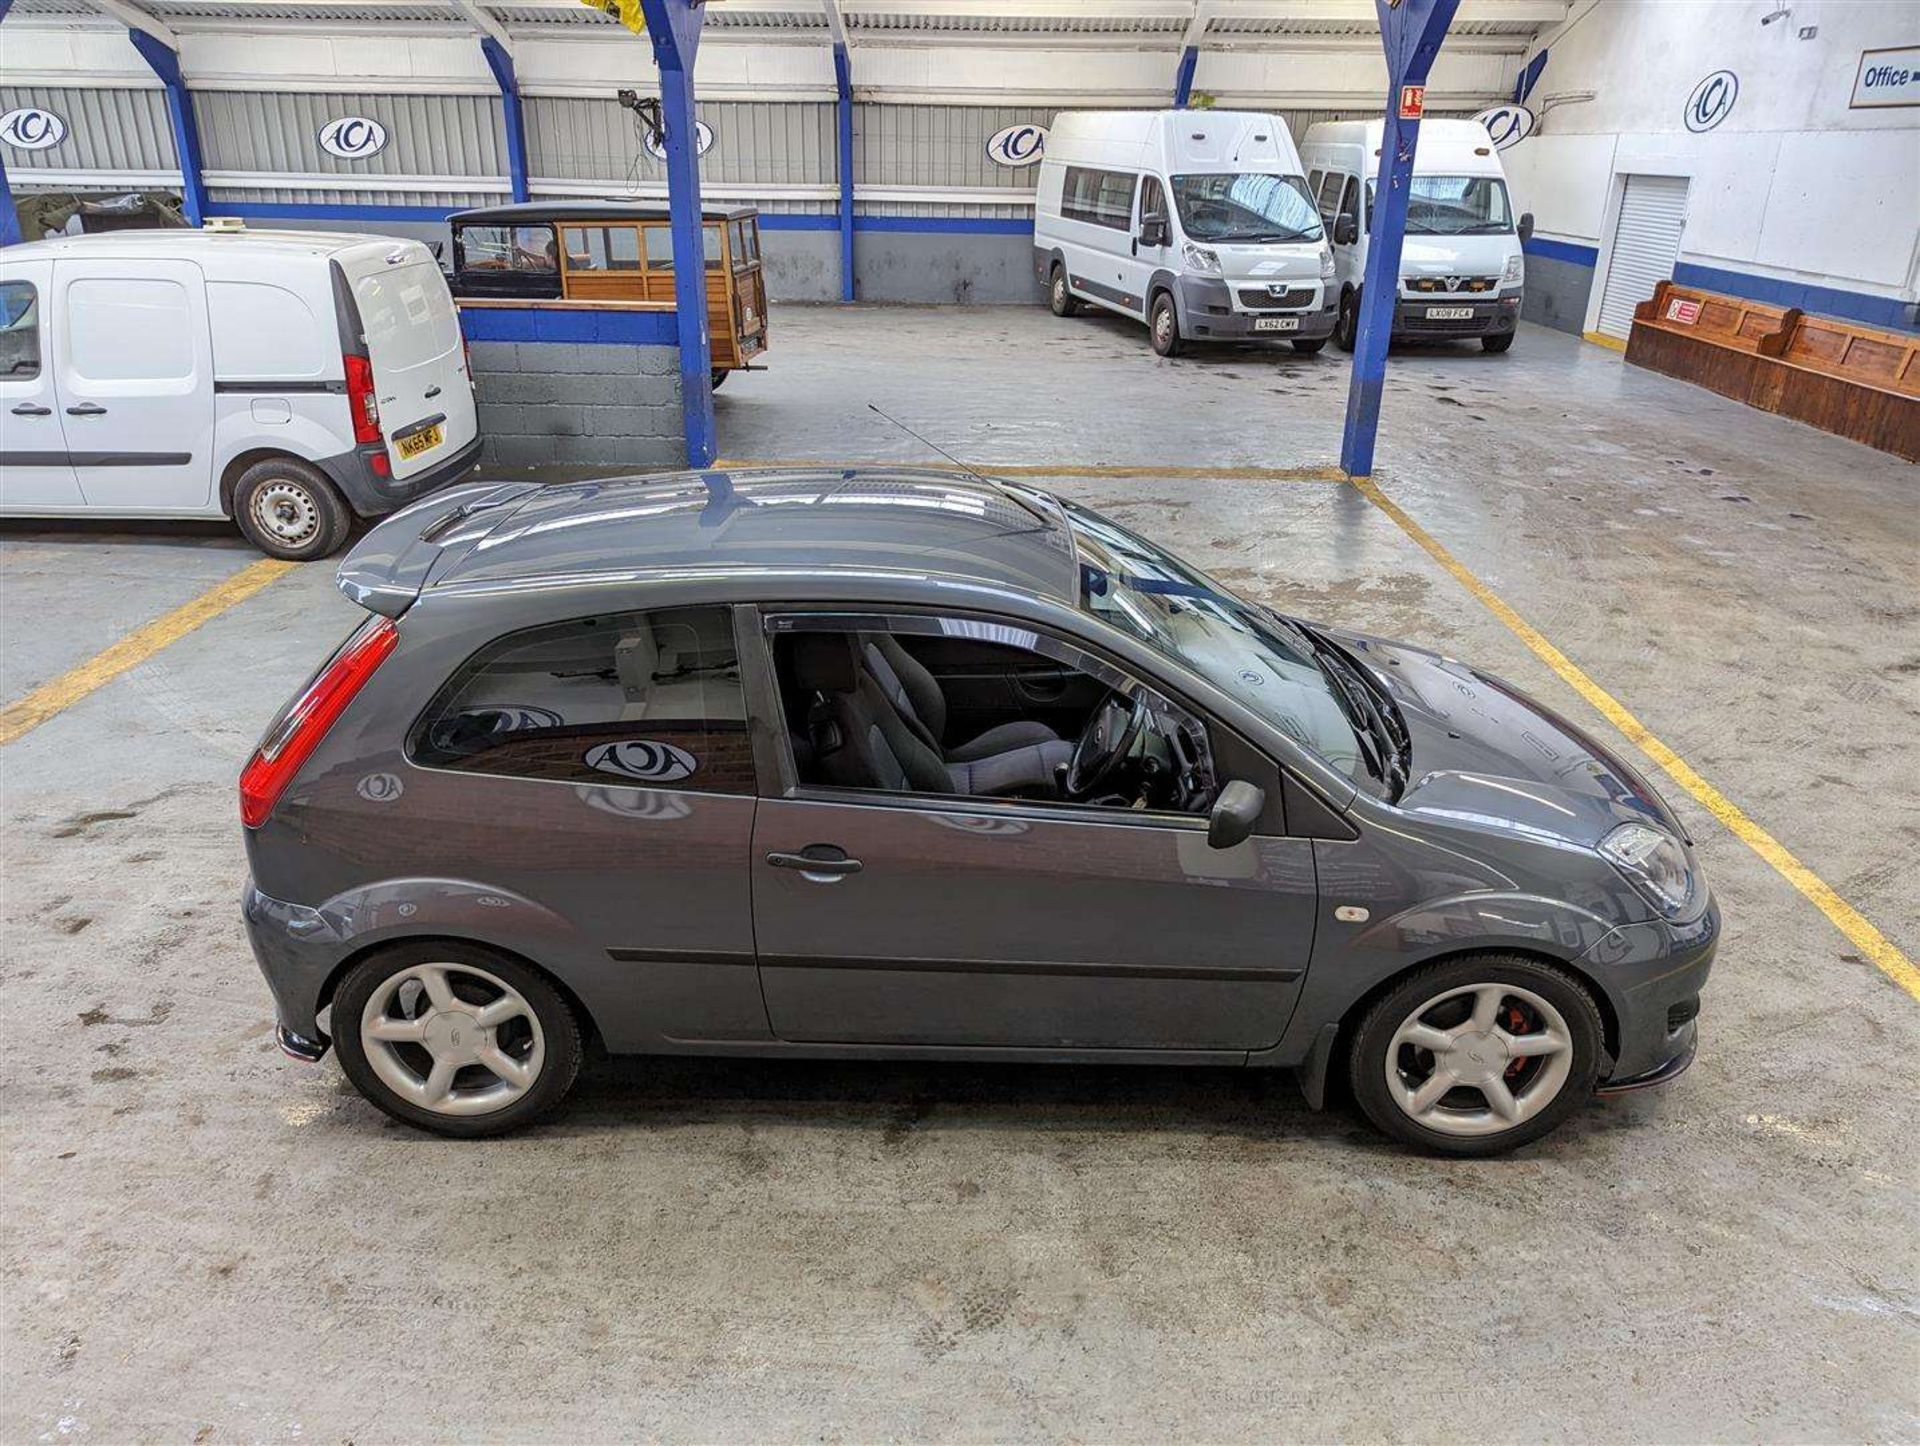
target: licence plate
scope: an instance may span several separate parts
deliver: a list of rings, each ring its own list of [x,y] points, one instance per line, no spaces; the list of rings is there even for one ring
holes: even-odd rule
[[[1298,330],[1299,317],[1256,317],[1253,321],[1253,330],[1260,331],[1286,332]]]
[[[395,441],[396,449],[402,460],[410,460],[441,444],[444,439],[444,428],[436,424]]]
[[[1452,307],[1428,307],[1425,311],[1426,320],[1462,320],[1471,319],[1474,313],[1472,307],[1460,306]]]

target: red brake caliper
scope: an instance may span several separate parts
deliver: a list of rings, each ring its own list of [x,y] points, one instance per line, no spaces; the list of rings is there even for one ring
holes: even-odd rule
[[[1505,1024],[1507,1031],[1511,1034],[1518,1035],[1528,1032],[1526,1017],[1518,1005],[1509,1004]],[[1509,1080],[1517,1077],[1526,1065],[1526,1057],[1519,1057],[1511,1060],[1504,1072],[1504,1077]]]

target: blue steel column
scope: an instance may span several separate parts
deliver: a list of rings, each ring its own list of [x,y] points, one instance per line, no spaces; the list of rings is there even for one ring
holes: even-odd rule
[[[18,216],[4,165],[4,160],[0,158],[0,246],[18,244],[23,238],[19,229]],[[11,7],[12,0],[0,0],[0,22],[4,20]]]
[[[832,46],[837,92],[839,203],[839,216],[842,282],[842,300],[848,302],[855,300],[853,107],[850,77],[850,61],[846,45],[837,43]]]
[[[1175,108],[1186,108],[1189,103],[1199,52],[1197,47],[1189,46],[1184,49],[1177,69],[1173,102]]]
[[[1399,280],[1410,181],[1420,121],[1400,118],[1402,93],[1405,86],[1423,86],[1460,0],[1376,0],[1389,77],[1379,168],[1368,220],[1370,238],[1342,445],[1341,466],[1349,476],[1370,476]]]
[[[504,130],[512,198],[516,203],[530,200],[524,117],[514,61],[510,53],[493,36],[482,36],[479,43],[502,97]]]
[[[201,145],[191,96],[180,68],[178,54],[157,38],[143,31],[130,29],[129,36],[132,43],[165,87],[169,114],[182,181],[182,209],[189,225],[196,227],[203,225],[209,207],[209,202],[203,178],[204,169]]]
[[[688,467],[709,467],[715,457],[715,431],[695,114],[693,73],[704,9],[688,0],[642,0],[647,28],[659,69],[673,251],[683,413]]]

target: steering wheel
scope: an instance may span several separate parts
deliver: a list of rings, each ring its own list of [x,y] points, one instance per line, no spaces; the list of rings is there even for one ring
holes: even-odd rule
[[[1144,696],[1130,701],[1114,690],[1091,717],[1076,743],[1063,784],[1063,790],[1069,799],[1082,799],[1094,794],[1129,754],[1150,720],[1151,711]]]

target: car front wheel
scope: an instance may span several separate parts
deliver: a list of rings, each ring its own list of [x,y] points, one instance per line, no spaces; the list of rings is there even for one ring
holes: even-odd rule
[[[1150,312],[1150,330],[1153,349],[1163,357],[1178,356],[1182,346],[1176,307],[1172,295],[1163,291],[1155,297]]]
[[[1602,1062],[1605,1035],[1597,1008],[1587,990],[1561,971],[1522,955],[1481,955],[1442,962],[1412,974],[1372,1006],[1356,1030],[1348,1064],[1354,1098],[1371,1122],[1391,1136],[1438,1154],[1488,1157],[1546,1135],[1593,1093]]]
[[[384,949],[356,965],[341,984],[333,1002],[332,1028],[344,1073],[369,1101],[396,1119],[446,1136],[469,1137],[497,1134],[525,1124],[558,1104],[571,1088],[583,1058],[579,1024],[566,1001],[542,975],[510,957],[478,945],[424,941]]]

